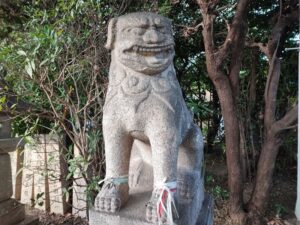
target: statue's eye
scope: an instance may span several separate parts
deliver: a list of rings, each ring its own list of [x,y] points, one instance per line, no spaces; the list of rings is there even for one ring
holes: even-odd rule
[[[137,35],[141,35],[145,33],[146,29],[145,28],[137,27],[134,27],[126,29],[126,32],[131,33]]]

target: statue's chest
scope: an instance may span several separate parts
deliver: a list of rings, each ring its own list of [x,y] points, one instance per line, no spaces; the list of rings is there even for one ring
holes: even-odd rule
[[[131,76],[127,76],[124,80],[121,85],[121,88],[124,93],[124,94],[131,95],[131,97],[137,96],[142,94],[146,92],[165,93],[169,92],[172,88],[173,84],[168,77],[163,76],[151,77],[145,77],[145,78],[132,75]]]
[[[145,102],[150,102],[157,105],[161,104],[168,105],[169,108],[174,108],[172,107],[176,102],[176,97],[178,94],[179,86],[176,80],[175,75],[171,70],[167,73],[152,77],[148,76],[143,77],[134,75],[128,75],[117,85],[113,85],[109,87],[109,91],[107,95],[106,101],[106,105],[111,101],[121,101],[123,106],[125,106],[129,108],[133,108],[135,112],[139,109],[141,104]]]

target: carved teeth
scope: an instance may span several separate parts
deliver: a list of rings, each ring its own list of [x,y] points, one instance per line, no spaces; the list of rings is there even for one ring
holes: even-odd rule
[[[132,50],[137,53],[144,53],[159,52],[168,51],[172,49],[172,45],[164,45],[166,46],[152,47],[147,47],[137,46],[133,46]]]

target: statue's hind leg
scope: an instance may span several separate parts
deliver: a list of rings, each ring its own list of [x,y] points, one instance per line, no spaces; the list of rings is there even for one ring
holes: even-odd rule
[[[177,179],[177,194],[180,201],[186,201],[188,202],[192,200],[197,190],[203,190],[203,138],[200,129],[194,124],[192,124],[191,127],[186,135],[184,140],[181,146],[180,146],[178,162]]]
[[[180,147],[178,162],[178,168],[183,169],[193,170],[197,170],[197,171],[202,169],[203,153],[203,138],[200,130],[197,125],[193,124],[192,124],[190,129],[188,131]]]

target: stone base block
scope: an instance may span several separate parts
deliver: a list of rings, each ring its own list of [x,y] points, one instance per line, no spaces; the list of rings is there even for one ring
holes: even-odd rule
[[[14,225],[18,223],[23,220],[24,220],[25,216],[25,209],[24,205],[19,203],[16,200],[12,199],[11,199],[1,202],[0,203],[0,225]]]
[[[95,211],[93,207],[89,212],[89,224],[92,225],[151,225],[145,219],[146,206],[145,206],[151,195],[151,192],[142,192],[138,193],[132,193],[129,201],[126,205],[126,207],[122,208],[119,213],[115,214],[105,213]],[[196,225],[213,225],[213,201],[210,195],[206,194],[204,199],[202,208],[199,214],[193,216],[198,217]],[[188,221],[192,220],[193,222],[194,218],[187,218],[192,215],[183,215],[179,212],[181,217],[186,217],[174,222],[177,225],[190,225]],[[183,220],[185,222],[179,222]]]
[[[32,207],[26,206],[25,207],[25,219],[19,223],[15,225],[38,225],[39,223],[39,219],[38,215],[40,212],[39,210],[31,208]]]
[[[0,202],[10,199],[10,198],[13,194],[12,182],[11,163],[9,154],[5,153],[7,154],[0,154],[0,176],[1,180],[0,185]],[[1,211],[1,207],[0,209]]]

